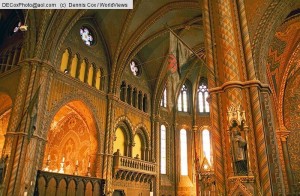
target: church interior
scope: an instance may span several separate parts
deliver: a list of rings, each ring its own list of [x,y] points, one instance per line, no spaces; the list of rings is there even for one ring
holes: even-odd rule
[[[30,195],[147,196],[231,196],[300,195],[300,82],[300,0],[152,0],[133,0],[133,9],[81,10],[72,9],[48,10],[31,9],[27,10],[0,9],[0,195]]]

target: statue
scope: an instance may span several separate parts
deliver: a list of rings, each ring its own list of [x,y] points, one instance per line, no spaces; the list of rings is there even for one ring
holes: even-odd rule
[[[232,143],[233,159],[235,167],[235,171],[236,175],[247,175],[247,154],[246,156],[247,143],[243,137],[241,135],[239,128],[236,126],[235,125],[232,129]]]

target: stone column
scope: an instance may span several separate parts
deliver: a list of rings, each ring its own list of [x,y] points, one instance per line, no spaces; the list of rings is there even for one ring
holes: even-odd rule
[[[40,95],[38,98],[38,106],[36,125],[36,131],[32,133],[32,137],[28,137],[29,141],[29,144],[27,148],[25,166],[27,172],[24,171],[22,177],[21,184],[24,183],[27,187],[28,195],[32,195],[34,193],[34,189],[36,181],[37,170],[42,168],[44,157],[44,153],[47,137],[48,130],[44,123],[46,121],[45,117],[47,112],[45,107],[42,106],[47,105],[54,73],[52,65],[44,62],[40,62],[38,69],[38,83],[37,88],[40,88]]]
[[[11,123],[7,135],[12,138],[11,149],[11,159],[9,163],[7,179],[10,182],[7,184],[6,195],[16,195],[24,192],[26,186],[27,193],[33,193],[35,183],[36,171],[39,166],[39,161],[41,150],[40,152],[40,147],[44,140],[41,136],[43,132],[41,130],[45,109],[42,105],[45,105],[46,96],[50,86],[49,70],[51,70],[51,65],[44,64],[41,60],[34,59],[29,61],[23,62],[21,78],[18,90],[18,95],[15,101],[20,103],[15,105],[12,114],[12,118],[16,119],[16,121]],[[20,116],[16,116],[15,112],[18,112]],[[44,94],[41,96],[41,91]],[[6,149],[10,147],[7,145]]]
[[[133,149],[135,145],[135,143],[133,140],[132,142],[128,144],[127,151],[127,156],[129,157],[133,157],[133,159],[136,155],[137,154],[133,154]]]
[[[159,190],[160,184],[160,177],[159,179],[160,173],[160,156],[159,158],[160,152],[160,145],[159,147],[160,139],[160,127],[159,116],[154,116],[156,117],[152,118],[152,122],[151,143],[151,150],[152,148],[151,159],[153,159],[148,161],[152,162],[156,162],[156,175],[154,179],[153,180],[153,187],[154,195],[159,195],[160,189]]]
[[[218,85],[227,86],[219,92],[222,104],[222,107],[219,107],[219,111],[222,111],[224,118],[220,120],[223,125],[222,128],[230,129],[232,122],[227,122],[227,113],[228,109],[232,106],[236,108],[241,105],[244,106],[243,99],[243,95],[240,87],[233,84],[244,79],[241,76],[241,71],[242,63],[240,57],[240,51],[237,45],[239,41],[238,36],[238,32],[234,22],[236,18],[235,17],[233,8],[234,4],[234,1],[226,0],[218,0],[212,2],[212,7],[213,11],[210,13],[218,15],[214,17],[215,29],[214,33],[216,45],[217,59],[218,59],[217,66],[219,70],[218,79],[222,83]],[[225,176],[230,177],[234,175],[233,161],[231,152],[231,148],[230,133],[226,134],[223,132],[225,139],[223,142],[224,154],[223,153],[225,164]],[[210,94],[216,93],[213,89]]]
[[[107,129],[105,136],[105,141],[104,154],[103,159],[104,157],[103,164],[103,178],[106,179],[105,192],[106,195],[112,195],[112,182],[113,178],[112,174],[113,154],[113,143],[115,135],[114,132],[114,125],[113,125],[115,113],[115,101],[119,100],[118,99],[114,94],[109,94],[108,96],[107,121],[107,125],[106,129]]]
[[[219,108],[221,107],[220,96],[217,94],[210,94],[209,97],[210,108],[211,126],[211,132],[213,136],[213,142],[212,144],[214,152],[214,162],[219,164],[213,164],[215,176],[216,176],[216,185],[217,189],[220,193],[224,193],[225,187],[225,178],[224,173],[225,173],[223,153],[223,149],[222,138],[224,138],[224,134],[221,130],[221,126],[219,122],[222,118],[222,114],[220,114]],[[213,19],[211,14],[212,10],[211,1],[207,0],[203,0],[203,13],[205,40],[206,59],[207,67],[210,71],[207,73],[208,83],[209,88],[213,88],[219,86],[221,82],[217,80],[218,71],[216,67],[217,57],[215,51],[216,43],[215,45],[215,40],[213,32],[213,28],[212,21]]]
[[[25,101],[26,100],[27,86],[30,80],[31,76],[31,71],[32,67],[29,62],[24,62],[20,65],[22,66],[21,70],[20,81],[18,87],[18,93],[15,99],[11,114],[10,120],[7,132],[5,136],[5,142],[3,152],[4,152],[4,156],[8,156],[8,163],[4,180],[4,188],[3,195],[13,195],[15,188],[16,178],[16,174],[20,166],[19,164],[20,160],[20,154],[23,147],[24,139],[25,141],[24,134],[24,128],[22,132],[20,127],[22,122],[24,118],[22,114],[25,110],[26,106],[28,106]]]
[[[294,181],[291,166],[288,151],[287,143],[287,139],[290,133],[290,131],[284,130],[285,131],[280,131],[276,133],[280,136],[280,138],[282,146],[283,155],[285,166],[286,171],[287,175],[288,181],[289,190],[290,194],[295,194],[294,190],[294,186],[293,185]]]
[[[194,167],[195,171],[196,185],[196,196],[198,196],[200,192],[199,178],[199,174],[200,173],[197,173],[201,171],[198,171],[198,167],[200,168],[199,156],[197,152],[198,147],[198,143],[196,139],[197,138],[199,138],[198,133],[197,135],[198,126],[194,125],[192,128],[193,132],[194,148],[193,148],[195,152],[194,153],[194,159],[195,169]]]

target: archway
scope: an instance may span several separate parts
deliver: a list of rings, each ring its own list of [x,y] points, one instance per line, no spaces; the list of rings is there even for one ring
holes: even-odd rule
[[[296,12],[291,12],[284,22],[277,28],[271,44],[269,48],[267,65],[266,67],[268,80],[272,90],[272,96],[276,110],[275,114],[278,120],[278,134],[284,135],[289,131],[289,136],[281,141],[283,156],[282,164],[284,167],[288,181],[289,192],[292,193],[300,189],[299,183],[300,179],[300,164],[299,160],[300,148],[299,142],[300,134],[299,130],[300,126],[299,122],[300,108],[299,90],[300,78],[300,24],[299,10]]]
[[[7,94],[3,93],[0,92],[0,152],[2,152],[4,146],[5,140],[5,135],[7,131],[9,121],[11,114],[12,103],[12,99]]]
[[[53,118],[47,138],[47,143],[44,156],[43,169],[53,172],[62,172],[66,174],[85,175],[90,172],[91,176],[95,176],[95,165],[98,146],[97,133],[96,125],[93,117],[89,109],[80,101],[74,101],[67,104],[60,109]],[[62,168],[62,162],[63,164],[63,171]]]

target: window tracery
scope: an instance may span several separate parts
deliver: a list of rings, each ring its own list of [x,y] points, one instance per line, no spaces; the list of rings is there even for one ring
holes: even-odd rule
[[[133,74],[133,75],[138,76],[139,76],[141,72],[140,67],[135,61],[131,61],[130,65],[130,69]]]
[[[208,96],[208,89],[206,79],[202,79],[202,81],[199,86],[198,89],[198,109],[200,113],[209,113],[210,109],[209,111],[209,104],[207,100]]]
[[[178,111],[187,112],[188,110],[188,90],[185,84],[184,84],[181,89],[180,93],[179,94],[177,105],[178,105]]]
[[[91,30],[90,30],[86,27],[82,27],[80,30],[80,34],[82,39],[86,45],[90,46],[94,44],[94,39],[92,35]]]

